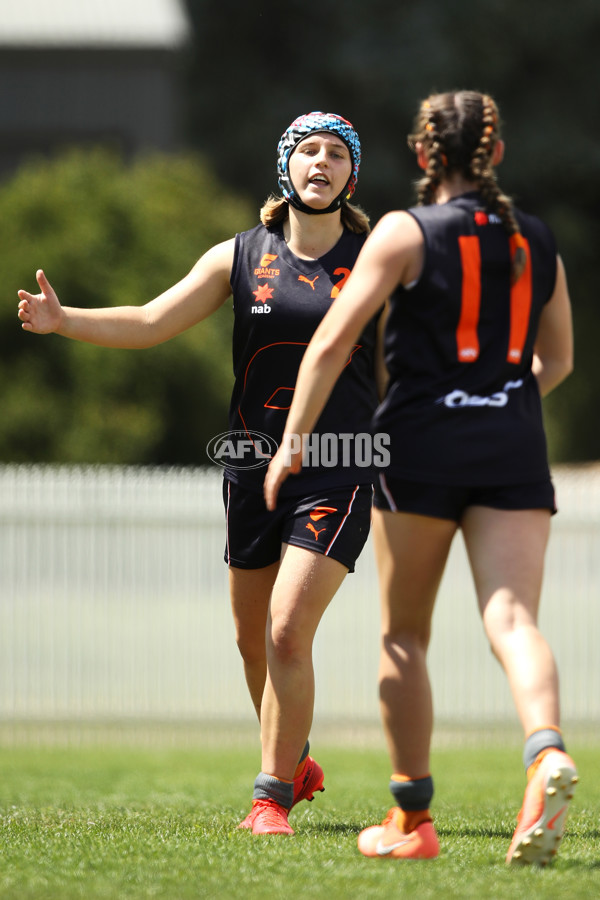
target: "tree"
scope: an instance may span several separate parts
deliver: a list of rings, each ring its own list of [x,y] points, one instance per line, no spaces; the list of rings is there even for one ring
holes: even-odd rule
[[[140,158],[130,167],[108,152],[73,151],[52,160],[30,162],[0,189],[0,238],[3,254],[5,302],[0,309],[0,400],[4,421],[0,434],[0,458],[7,461],[91,463],[206,464],[205,446],[212,436],[226,429],[231,382],[231,309],[229,305],[193,330],[165,344],[142,352],[98,348],[59,337],[31,335],[20,330],[16,314],[18,288],[35,289],[35,269],[43,267],[64,304],[87,307],[139,304],[152,298],[180,279],[208,247],[255,223],[248,203],[224,190],[208,167],[194,156]]]
[[[235,28],[231,27],[232,5],[215,0],[187,0],[196,35],[189,63],[189,103],[190,141],[211,159],[221,177],[234,188],[244,188],[260,198],[276,186],[274,175],[275,145],[280,134],[295,116],[316,108],[348,116],[360,132],[364,157],[355,198],[376,219],[390,209],[408,205],[414,200],[413,183],[419,175],[405,141],[419,100],[431,92],[465,87],[491,92],[499,103],[505,124],[507,155],[499,173],[502,186],[527,211],[544,217],[554,230],[568,272],[575,313],[576,371],[545,403],[553,461],[600,459],[600,431],[593,413],[593,396],[600,393],[600,369],[596,364],[594,343],[600,330],[600,308],[595,299],[595,255],[599,235],[597,211],[600,205],[600,129],[595,111],[600,82],[596,48],[600,34],[600,6],[596,0],[580,0],[566,11],[557,0],[465,0],[453,4],[443,0],[369,0],[322,0],[314,11],[298,0],[235,5]]]

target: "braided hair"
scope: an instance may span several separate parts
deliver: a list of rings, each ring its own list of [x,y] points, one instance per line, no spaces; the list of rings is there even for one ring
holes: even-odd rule
[[[414,152],[417,142],[422,146],[427,162],[424,175],[417,185],[418,205],[428,205],[433,203],[442,179],[453,173],[458,173],[475,184],[489,210],[498,215],[510,240],[512,257],[511,266],[511,279],[514,284],[523,273],[526,263],[525,242],[514,213],[512,200],[502,192],[497,182],[492,160],[493,152],[500,137],[500,120],[497,106],[490,96],[472,91],[461,91],[434,95],[423,101],[415,121],[413,132],[407,140]]]

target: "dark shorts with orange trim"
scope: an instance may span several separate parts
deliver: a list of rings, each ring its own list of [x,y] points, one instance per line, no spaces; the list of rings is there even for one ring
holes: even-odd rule
[[[225,478],[223,485],[227,538],[224,559],[232,567],[253,569],[267,566],[279,561],[283,542],[334,558],[352,572],[365,543],[370,529],[373,489],[371,483],[348,486],[296,497],[280,498],[274,512],[267,511],[262,493],[250,491]]]
[[[539,482],[513,485],[463,487],[414,482],[400,479],[381,472],[375,484],[374,497],[374,504],[378,509],[410,513],[451,520],[459,523],[465,510],[472,505],[508,510],[547,509],[553,514],[557,511],[553,484],[550,478]]]

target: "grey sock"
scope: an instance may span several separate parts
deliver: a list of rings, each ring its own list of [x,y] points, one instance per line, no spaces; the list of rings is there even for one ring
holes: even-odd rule
[[[309,741],[307,740],[303,751],[298,763],[298,765],[302,763],[306,758],[309,755],[310,745]]]
[[[434,791],[433,781],[431,775],[427,777],[409,781],[399,782],[392,779],[389,785],[390,790],[398,806],[405,811],[412,811],[428,809],[431,803]]]
[[[555,748],[565,752],[565,747],[560,732],[550,728],[544,728],[533,732],[526,740],[523,753],[523,763],[526,770],[532,765],[539,753],[543,750],[550,748]]]
[[[255,781],[254,786],[253,799],[273,800],[283,807],[289,810],[293,804],[294,784],[281,781],[273,776],[260,772]]]

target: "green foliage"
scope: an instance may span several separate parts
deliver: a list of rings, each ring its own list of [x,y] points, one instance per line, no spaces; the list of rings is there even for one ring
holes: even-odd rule
[[[20,329],[16,314],[18,288],[36,291],[35,270],[43,267],[64,304],[85,307],[137,305],[153,298],[182,278],[206,249],[255,223],[248,204],[224,190],[208,167],[194,156],[148,156],[129,165],[107,151],[70,151],[50,161],[29,161],[0,190],[0,240],[2,248],[4,301],[0,308],[0,401],[4,419],[0,437],[0,461],[168,464],[206,464],[205,447],[211,436],[225,429],[231,381],[231,309],[229,304],[195,329],[163,345],[142,352],[99,348],[53,336],[29,335]]]
[[[292,900],[403,897],[511,900],[524,898],[590,900],[599,894],[597,809],[600,798],[597,746],[576,752],[581,779],[567,823],[567,832],[555,863],[547,869],[507,869],[504,860],[525,785],[519,749],[444,748],[434,753],[432,763],[436,786],[433,811],[442,849],[438,860],[417,863],[362,858],[356,847],[358,830],[381,820],[392,800],[388,792],[389,764],[383,750],[320,748],[319,757],[326,772],[326,792],[294,809],[290,817],[296,836],[256,837],[235,827],[248,810],[259,755],[257,747],[233,749],[225,734],[221,746],[169,749],[105,746],[62,749],[53,746],[1,748],[0,822],[3,838],[0,896],[13,900],[93,898],[250,898],[286,897]]]
[[[349,116],[361,134],[363,159],[356,198],[376,221],[387,210],[411,204],[418,173],[405,141],[419,99],[433,91],[467,87],[489,91],[499,101],[508,149],[499,173],[501,185],[525,210],[544,217],[554,230],[567,270],[574,309],[576,344],[576,371],[545,403],[552,460],[562,462],[600,459],[600,432],[593,412],[600,381],[595,342],[600,329],[600,307],[595,296],[600,180],[600,132],[594,110],[600,86],[600,68],[596,63],[600,15],[598,0],[582,0],[567,11],[559,0],[466,0],[454,5],[444,0],[370,0],[321,0],[317,17],[325,42],[319,45],[307,27],[307,5],[299,0],[235,4],[235,29],[231,28],[232,6],[219,0],[185,0],[195,33],[185,63],[187,136],[231,191],[245,191],[259,202],[276,186],[274,169],[277,138],[295,116],[315,108]],[[142,354],[144,362],[123,351],[86,352],[92,384],[79,386],[74,357],[63,340],[16,334],[13,299],[17,288],[33,286],[34,269],[42,265],[66,302],[94,305],[143,302],[179,279],[207,246],[255,223],[255,213],[219,188],[212,173],[194,159],[140,160],[129,168],[105,155],[72,155],[50,164],[32,163],[0,191],[0,215],[4,300],[0,308],[0,393],[4,426],[0,435],[0,461],[203,462],[205,437],[223,429],[228,392],[230,308],[170,344]],[[103,381],[118,365],[138,375],[105,392]],[[83,421],[95,421],[94,430],[84,434]]]
[[[320,45],[307,27],[305,2],[265,0],[259,4],[240,4],[236,11],[236,31],[230,32],[230,6],[217,0],[186,0],[195,29],[195,51],[190,60],[190,126],[194,143],[210,157],[228,183],[262,194],[271,181],[275,145],[280,134],[294,117],[317,108],[346,115],[357,126],[363,147],[363,160],[355,198],[376,220],[385,212],[414,202],[413,184],[419,175],[406,141],[419,100],[436,90],[471,89],[491,92],[500,105],[507,145],[506,156],[498,174],[501,185],[525,211],[544,217],[554,230],[567,270],[574,309],[576,345],[576,371],[546,403],[551,455],[555,462],[600,459],[600,436],[593,398],[600,393],[600,369],[595,345],[600,328],[600,306],[595,297],[600,196],[600,129],[594,112],[600,87],[597,45],[600,28],[600,4],[595,0],[581,0],[568,10],[557,0],[469,0],[405,0],[401,4],[383,0],[320,0],[319,29],[328,37]],[[226,33],[232,66],[221,66],[222,36]],[[217,69],[221,75],[219,90],[203,89]],[[253,136],[242,148],[239,134]],[[219,121],[219,128],[206,128],[206,122]],[[240,78],[240,72],[252,72],[252,78]],[[228,116],[222,115],[225,96]]]

